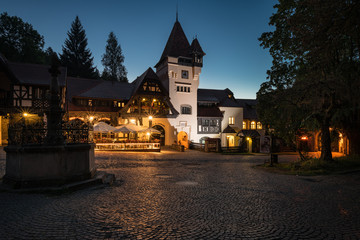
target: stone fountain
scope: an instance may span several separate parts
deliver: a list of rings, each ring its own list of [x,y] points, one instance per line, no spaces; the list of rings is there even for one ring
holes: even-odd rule
[[[51,75],[50,94],[48,98],[49,108],[46,112],[46,123],[43,129],[36,129],[23,124],[15,123],[9,126],[9,146],[5,147],[6,155],[6,172],[2,182],[15,188],[24,188],[58,186],[73,182],[85,180],[92,178],[96,171],[94,160],[94,145],[89,138],[89,129],[87,125],[73,128],[64,128],[63,118],[64,112],[61,107],[60,94],[60,90],[57,76],[60,74],[58,67],[60,66],[58,58],[54,55],[51,67],[49,71]]]

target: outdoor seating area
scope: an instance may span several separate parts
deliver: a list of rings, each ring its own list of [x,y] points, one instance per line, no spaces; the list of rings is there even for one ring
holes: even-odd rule
[[[107,150],[112,151],[116,150],[121,151],[160,151],[160,140],[154,137],[153,135],[160,134],[160,131],[150,127],[148,128],[140,126],[133,124],[127,124],[114,127],[104,122],[100,122],[94,125],[94,136],[93,140],[96,145],[94,150]]]

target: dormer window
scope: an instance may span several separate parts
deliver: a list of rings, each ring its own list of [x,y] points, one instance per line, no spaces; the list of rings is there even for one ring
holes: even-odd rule
[[[181,75],[183,79],[188,79],[189,77],[189,72],[186,70],[182,70],[182,74]]]

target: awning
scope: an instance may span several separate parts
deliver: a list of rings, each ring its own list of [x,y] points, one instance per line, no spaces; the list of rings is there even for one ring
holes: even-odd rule
[[[108,124],[103,122],[98,122],[100,123],[95,124],[93,128],[93,131],[96,132],[112,132],[117,129],[116,128]]]

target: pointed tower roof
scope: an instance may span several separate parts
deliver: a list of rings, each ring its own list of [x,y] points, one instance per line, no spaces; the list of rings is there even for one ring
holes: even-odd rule
[[[203,55],[203,56],[206,55],[203,51],[197,38],[195,38],[192,42],[190,47],[191,51],[191,53],[195,53]]]
[[[159,61],[156,65],[158,65],[164,58],[168,56],[175,57],[183,56],[184,57],[190,57],[190,45],[186,36],[180,24],[177,20],[174,25],[163,52]]]

